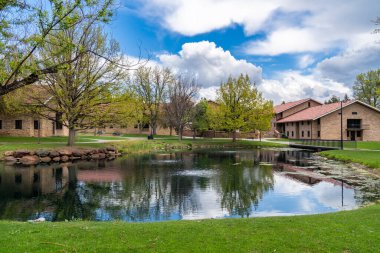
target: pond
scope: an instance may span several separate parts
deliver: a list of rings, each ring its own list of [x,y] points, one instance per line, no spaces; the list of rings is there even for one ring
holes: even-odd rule
[[[108,221],[112,220],[135,221],[154,221],[192,219],[239,217],[278,216],[322,213],[353,209],[380,198],[380,182],[378,178],[336,162],[316,158],[311,152],[286,149],[255,149],[253,150],[208,151],[157,154],[125,157],[110,161],[87,161],[77,162],[70,165],[55,164],[49,165],[40,165],[29,167],[0,165],[0,219],[27,220],[42,217],[52,221],[75,220],[89,220]]]

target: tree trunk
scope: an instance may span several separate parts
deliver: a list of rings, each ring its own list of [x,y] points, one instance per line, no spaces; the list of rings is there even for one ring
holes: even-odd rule
[[[261,143],[262,140],[261,131],[259,131],[259,137]]]
[[[172,128],[173,130],[172,126],[169,127],[170,131],[170,136],[172,136]]]
[[[182,131],[184,130],[179,129],[178,134],[178,138],[181,142],[182,140],[182,133],[183,135]]]
[[[67,145],[71,147],[72,146],[74,145],[75,141],[75,136],[76,132],[74,128],[69,128],[69,134],[68,141]]]
[[[232,141],[235,142],[236,142],[236,130],[233,130],[232,137]]]

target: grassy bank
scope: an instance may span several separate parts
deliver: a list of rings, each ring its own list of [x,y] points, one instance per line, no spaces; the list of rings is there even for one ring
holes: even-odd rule
[[[230,140],[226,139],[184,139],[183,141],[179,141],[175,138],[171,136],[161,136],[153,140],[142,139],[129,139],[125,137],[103,136],[79,136],[76,143],[76,147],[83,148],[98,148],[110,145],[114,145],[122,152],[130,154],[135,154],[151,152],[170,151],[202,149],[235,148],[252,148],[257,146],[274,147],[283,147],[287,145],[273,143],[253,141],[245,141],[239,140],[234,143]],[[3,157],[3,152],[23,149],[29,150],[62,148],[66,146],[67,137],[48,137],[40,138],[40,143],[38,143],[38,139],[33,137],[0,137],[0,158]],[[111,141],[106,143],[96,142],[101,140]]]
[[[178,221],[147,223],[99,222],[71,222],[34,224],[4,221],[0,221],[0,252],[377,252],[380,241],[380,204],[356,210],[319,215],[283,217],[231,219],[190,221]]]
[[[368,167],[376,169],[380,169],[380,152],[378,151],[360,150],[329,150],[331,151],[326,151],[319,153],[323,156],[332,159],[334,159],[346,162],[353,162],[362,164]]]

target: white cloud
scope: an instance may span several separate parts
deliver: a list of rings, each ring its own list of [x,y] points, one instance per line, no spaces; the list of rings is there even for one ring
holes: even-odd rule
[[[345,0],[325,0],[315,1],[293,0],[276,0],[272,1],[252,0],[179,0],[175,1],[169,0],[140,0],[140,12],[142,16],[152,18],[168,30],[189,36],[200,34],[228,27],[234,24],[243,25],[246,35],[252,35],[260,31],[266,32],[267,36],[264,40],[248,43],[246,49],[248,53],[257,55],[266,54],[273,55],[286,53],[309,52],[318,52],[335,47],[343,48],[353,45],[360,44],[364,41],[372,41],[373,37],[368,35],[374,28],[371,22],[379,15],[380,1],[372,0],[350,1],[349,3]]]
[[[341,54],[324,60],[317,64],[314,74],[322,78],[328,78],[333,79],[339,82],[345,83],[346,85],[351,87],[353,84],[356,76],[360,73],[366,72],[372,69],[376,69],[380,68],[380,44],[371,44],[358,49],[351,50],[347,50]]]
[[[310,55],[303,55],[298,58],[298,66],[302,69],[306,68],[311,65],[315,62],[315,59]]]
[[[204,88],[215,86],[219,86],[221,82],[224,82],[230,76],[236,77],[242,73],[244,74],[248,74],[252,82],[261,83],[261,68],[256,66],[255,65],[244,60],[239,60],[232,56],[230,52],[216,46],[215,42],[204,41],[200,41],[202,42],[188,43],[183,44],[182,49],[178,54],[167,54],[157,55],[163,65],[171,68],[177,72],[193,74],[198,77],[198,83]]]
[[[283,101],[292,101],[310,97],[321,101],[322,102],[332,95],[336,95],[342,97],[346,94],[351,95],[351,90],[340,83],[330,79],[320,79],[312,74],[308,75],[303,75],[296,71],[285,71],[277,74],[276,79],[264,79],[259,88],[263,93],[265,97],[273,100],[277,104]]]

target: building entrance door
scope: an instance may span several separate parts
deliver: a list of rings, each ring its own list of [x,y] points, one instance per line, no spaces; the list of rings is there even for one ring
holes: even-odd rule
[[[351,141],[355,141],[356,135],[356,131],[351,131],[350,135],[351,139]]]

